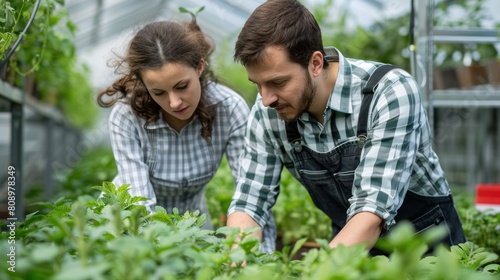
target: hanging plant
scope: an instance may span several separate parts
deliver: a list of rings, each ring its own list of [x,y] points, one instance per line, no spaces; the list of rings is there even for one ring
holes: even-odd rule
[[[21,88],[28,94],[44,103],[52,105],[61,110],[71,123],[78,127],[90,127],[95,122],[97,115],[97,108],[93,103],[93,89],[90,83],[89,69],[78,61],[73,39],[76,26],[71,20],[62,0],[46,0],[40,1],[38,9],[35,9],[36,0],[26,0],[10,1],[0,0],[0,13],[5,13],[6,17],[0,21],[0,58],[4,61],[7,52],[13,47],[12,45],[21,35],[31,17],[32,13],[36,12],[34,19],[15,52],[9,60],[8,65],[2,78],[8,83],[16,87]],[[31,80],[35,84],[33,93],[27,89]]]

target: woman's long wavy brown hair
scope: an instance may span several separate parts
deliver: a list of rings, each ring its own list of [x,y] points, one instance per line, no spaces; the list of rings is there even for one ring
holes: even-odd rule
[[[115,81],[112,85],[98,93],[97,102],[101,107],[110,107],[122,98],[127,101],[136,115],[146,120],[145,127],[152,122],[156,121],[160,116],[161,108],[151,97],[141,79],[141,72],[146,69],[158,69],[168,63],[181,63],[196,69],[203,59],[208,62],[210,54],[214,51],[213,41],[203,33],[194,18],[189,22],[160,21],[148,24],[138,31],[131,41],[126,55],[114,63],[115,73],[121,74],[121,78]],[[210,143],[214,113],[213,108],[208,107],[205,92],[209,81],[215,82],[215,78],[207,63],[199,79],[201,86],[201,99],[195,113],[198,117],[202,126],[200,133],[205,140]]]

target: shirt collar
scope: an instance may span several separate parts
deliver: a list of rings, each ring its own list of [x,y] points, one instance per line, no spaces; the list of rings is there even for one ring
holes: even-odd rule
[[[150,123],[146,126],[146,129],[150,129],[150,130],[163,128],[168,127],[169,127],[167,123],[163,120],[163,111],[160,111],[160,115],[158,119]]]
[[[327,108],[328,109],[351,114],[353,111],[353,105],[351,93],[352,75],[352,70],[351,65],[348,61],[338,49],[331,47],[327,49],[331,49],[334,54],[338,54],[339,62],[339,68],[337,77],[335,85],[333,90],[328,101]]]

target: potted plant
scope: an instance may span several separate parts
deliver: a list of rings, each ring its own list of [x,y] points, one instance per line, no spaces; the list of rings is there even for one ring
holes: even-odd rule
[[[486,67],[488,76],[488,80],[490,84],[496,85],[500,84],[500,60],[497,58],[491,58],[493,59],[489,59],[486,63]]]
[[[445,82],[453,75],[445,71],[455,68],[456,76],[459,87],[466,88],[478,85],[488,84],[490,81],[488,70],[492,67],[487,68],[486,66],[490,60],[496,61],[498,56],[498,52],[493,44],[483,44],[467,43],[465,42],[460,44],[452,43],[437,43],[434,58],[437,69],[436,74],[441,73],[440,69],[443,69],[444,73],[442,77],[437,77],[437,83],[441,79],[444,83],[444,88],[449,88]],[[449,28],[458,29],[463,28],[467,29],[472,28],[484,28],[484,20],[489,17],[488,12],[485,8],[485,0],[471,1],[460,0],[451,4],[444,2],[438,2],[433,25],[442,28]],[[457,12],[463,14],[463,17],[456,17]],[[455,87],[457,83],[452,83],[451,87]]]

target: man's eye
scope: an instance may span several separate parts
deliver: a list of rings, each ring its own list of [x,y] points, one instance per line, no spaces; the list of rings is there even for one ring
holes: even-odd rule
[[[273,86],[283,86],[285,83],[286,82],[281,80],[279,81],[274,81],[272,82]]]

